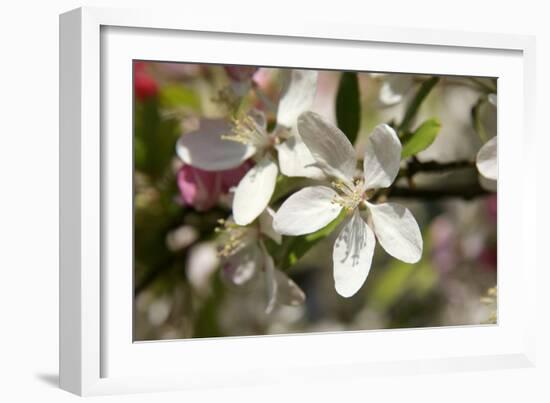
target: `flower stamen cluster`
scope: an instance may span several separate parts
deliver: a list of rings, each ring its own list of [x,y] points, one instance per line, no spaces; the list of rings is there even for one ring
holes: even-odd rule
[[[331,202],[339,205],[348,213],[352,213],[364,199],[365,195],[364,183],[360,178],[354,181],[353,185],[351,185],[342,181],[336,181],[332,182],[333,188],[338,191],[338,195],[334,196]]]
[[[240,226],[231,220],[220,219],[218,222],[220,226],[215,228],[215,232],[218,233],[223,240],[218,247],[217,253],[218,257],[228,257],[234,255],[248,245],[251,238],[253,238],[253,228]]]
[[[254,118],[249,115],[245,115],[239,119],[235,118],[232,121],[233,127],[230,134],[221,136],[222,139],[237,142],[246,145],[257,146],[267,146],[269,143],[269,137],[266,132]]]

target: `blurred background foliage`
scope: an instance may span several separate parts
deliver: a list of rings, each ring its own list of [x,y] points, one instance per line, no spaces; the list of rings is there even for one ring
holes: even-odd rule
[[[404,157],[412,157],[410,169],[418,162],[433,161],[443,164],[459,161],[466,162],[451,169],[414,173],[414,180],[406,171],[401,180],[405,186],[427,190],[398,201],[411,209],[421,228],[424,240],[423,259],[415,265],[405,264],[376,249],[371,271],[364,287],[349,300],[335,293],[332,275],[332,244],[337,233],[299,240],[303,243],[278,261],[288,274],[307,294],[305,305],[297,307],[278,306],[270,315],[265,313],[264,283],[256,279],[242,286],[233,285],[221,275],[215,241],[215,227],[231,213],[229,197],[223,197],[209,209],[197,209],[184,201],[178,187],[177,176],[182,167],[175,154],[175,143],[181,135],[196,128],[200,117],[228,116],[227,101],[231,77],[222,66],[135,61],[134,66],[134,242],[135,340],[145,340],[351,330],[483,324],[496,322],[496,194],[480,189],[478,176],[471,163],[482,144],[496,133],[496,109],[487,99],[490,94],[496,94],[496,80],[484,78],[449,77],[321,71],[313,109],[336,123],[355,145],[359,155],[371,130],[379,123],[386,122],[397,128],[404,143]],[[276,101],[280,88],[280,69],[261,68],[254,76],[254,85],[260,87],[265,98],[251,101],[266,104]],[[438,193],[442,183],[453,192],[448,198]],[[286,189],[279,185],[277,190],[283,198]]]

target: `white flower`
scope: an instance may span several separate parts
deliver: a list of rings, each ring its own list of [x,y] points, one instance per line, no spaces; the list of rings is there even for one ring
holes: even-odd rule
[[[186,264],[186,272],[189,282],[195,291],[200,295],[207,295],[210,291],[210,279],[219,266],[219,258],[217,254],[217,249],[215,243],[211,242],[203,242],[192,247],[189,252]]]
[[[497,153],[497,136],[494,136],[481,147],[476,157],[476,164],[478,171],[480,174],[480,183],[482,187],[490,191],[496,191],[497,189],[498,172]],[[488,102],[496,108],[497,106],[497,95],[493,93],[488,95]]]
[[[497,94],[493,93],[491,93],[488,95],[488,99],[489,103],[496,107],[497,105]]]
[[[396,73],[387,75],[384,80],[380,88],[379,97],[380,103],[385,106],[392,106],[400,103],[408,92],[412,87],[414,83],[412,76],[404,74],[394,74]],[[375,74],[375,77],[380,76],[386,76],[386,74]]]
[[[495,193],[497,190],[498,171],[497,156],[497,135],[485,143],[480,149],[476,157],[476,166],[480,175],[479,176],[479,182],[482,188]]]
[[[235,122],[232,126],[222,120],[202,120],[199,130],[181,137],[177,144],[177,153],[184,163],[209,171],[233,168],[239,165],[248,158],[254,158],[256,164],[243,178],[236,189],[233,205],[233,214],[235,222],[240,225],[247,225],[260,215],[266,208],[274,190],[279,168],[285,176],[305,176],[315,178],[322,178],[322,173],[314,164],[312,156],[297,134],[296,128],[296,120],[299,114],[309,109],[313,102],[316,90],[317,71],[293,70],[289,74],[289,81],[278,104],[276,128],[271,132],[267,131],[266,119],[262,112],[254,110]]]
[[[266,236],[280,245],[282,236],[273,230],[273,218],[274,212],[268,207],[260,216],[255,225],[247,226],[239,226],[231,218],[220,223],[224,226],[218,230],[220,247],[218,253],[222,260],[224,273],[229,276],[235,284],[240,285],[248,281],[259,271],[264,272],[267,294],[267,301],[266,313],[272,312],[276,302],[283,304],[295,306],[302,304],[305,299],[305,293],[284,273],[275,267],[273,259],[268,252],[263,240]]]
[[[498,179],[497,151],[497,135],[485,143],[480,149],[477,155],[476,160],[476,165],[479,172],[482,176],[488,179],[495,181]]]
[[[314,112],[306,112],[299,117],[298,129],[303,140],[310,150],[318,165],[327,175],[335,180],[332,187],[322,186],[307,187],[290,196],[279,209],[274,218],[274,229],[281,234],[297,236],[314,232],[324,227],[336,218],[344,209],[348,218],[333,247],[333,267],[336,292],[345,297],[351,297],[361,288],[369,273],[375,245],[375,236],[387,253],[407,263],[415,263],[420,259],[423,246],[422,237],[417,223],[409,210],[395,203],[373,204],[367,201],[375,189],[389,187],[396,177],[400,166],[401,144],[394,130],[385,124],[379,125],[369,137],[364,156],[363,172],[356,176],[356,162],[355,152],[350,142],[340,130]]]

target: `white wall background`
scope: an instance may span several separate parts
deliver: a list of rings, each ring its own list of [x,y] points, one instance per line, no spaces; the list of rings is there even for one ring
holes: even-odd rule
[[[0,15],[0,36],[2,55],[0,63],[0,185],[0,402],[70,402],[78,398],[57,389],[58,278],[58,14],[81,5],[94,5],[116,7],[145,7],[186,6],[182,13],[217,13],[228,16],[245,13],[251,18],[288,19],[311,18],[388,25],[529,34],[537,35],[538,91],[537,95],[539,188],[538,211],[540,224],[537,239],[540,253],[538,358],[540,363],[536,369],[513,370],[390,378],[386,377],[357,378],[345,384],[309,384],[299,388],[272,387],[93,398],[94,401],[135,402],[254,401],[340,401],[357,397],[361,400],[386,401],[462,402],[507,401],[548,402],[550,397],[547,385],[550,375],[550,329],[548,323],[549,293],[545,286],[549,278],[547,261],[542,259],[542,252],[547,248],[542,228],[548,221],[548,151],[548,117],[550,105],[547,99],[550,80],[550,33],[545,2],[526,0],[513,2],[468,0],[445,2],[439,0],[393,1],[373,2],[340,0],[324,5],[319,1],[243,0],[148,1],[138,0],[102,1],[40,0],[14,0],[3,3]]]

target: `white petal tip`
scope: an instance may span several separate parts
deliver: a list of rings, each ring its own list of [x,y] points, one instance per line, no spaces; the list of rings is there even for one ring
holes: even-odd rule
[[[242,217],[234,211],[233,213],[233,217],[236,224],[240,226],[245,226],[253,222],[255,218],[247,217]]]
[[[400,260],[408,264],[414,264],[418,263],[421,259],[422,255],[422,251],[419,251],[421,252],[417,255],[404,258],[401,258]]]
[[[346,298],[350,298],[356,294],[359,290],[361,288],[353,289],[345,289],[339,288],[335,285],[336,292],[342,297]]]

